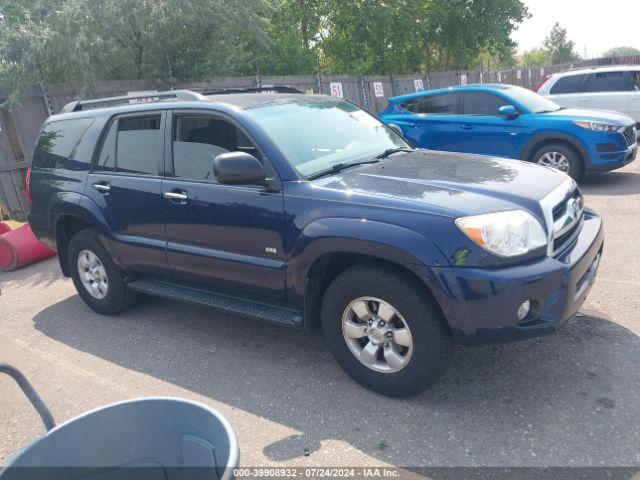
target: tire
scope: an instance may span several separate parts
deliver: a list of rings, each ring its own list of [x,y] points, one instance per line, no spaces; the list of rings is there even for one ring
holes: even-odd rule
[[[373,265],[353,266],[336,277],[326,290],[322,303],[321,319],[323,334],[330,350],[339,365],[356,381],[370,390],[392,397],[409,397],[423,392],[437,381],[447,368],[453,349],[453,340],[439,307],[423,287],[407,276],[392,269]],[[353,335],[353,323],[358,328],[355,337],[362,334],[362,319],[354,312],[362,310],[362,301],[366,305],[368,314],[374,313],[377,304],[376,322],[384,317],[391,320],[384,326],[394,328],[393,339],[377,347],[381,331],[372,332],[369,320],[365,322],[371,334],[360,338],[346,338]],[[395,336],[404,324],[409,329],[411,340]],[[392,360],[398,354],[403,360],[403,366],[396,360],[392,363],[386,361],[386,353],[391,353]],[[398,315],[390,316],[389,304]],[[375,349],[377,362],[372,364],[371,360]],[[367,364],[359,358],[367,358]],[[353,318],[345,323],[345,318]],[[355,352],[362,349],[359,356]]]
[[[90,308],[103,315],[115,315],[130,307],[135,301],[135,294],[126,287],[124,277],[98,239],[94,232],[90,230],[84,230],[75,234],[70,240],[68,248],[68,264],[74,284],[79,295]],[[90,282],[99,285],[91,294],[86,282],[81,278],[81,268],[87,272],[88,268],[100,273],[92,274],[93,278],[106,278],[106,284],[97,280]],[[91,258],[93,269],[87,267],[87,258]],[[83,259],[79,258],[82,253]]]
[[[559,143],[546,145],[535,152],[531,160],[537,164],[551,167],[562,171],[578,181],[582,179],[584,175],[584,164],[579,154],[572,147]]]

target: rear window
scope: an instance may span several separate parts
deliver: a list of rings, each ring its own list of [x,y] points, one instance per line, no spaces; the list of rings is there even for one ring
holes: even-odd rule
[[[578,93],[585,92],[585,83],[588,75],[584,74],[576,75],[563,77],[559,79],[552,87],[550,90],[550,94],[565,94]]]
[[[74,119],[54,121],[45,125],[41,133],[34,153],[33,166],[39,168],[61,168],[72,169],[78,148],[83,136],[94,121],[93,117],[86,117]],[[86,163],[90,159],[79,159]]]
[[[586,83],[585,91],[590,92],[623,92],[631,90],[630,77],[623,71],[617,71],[613,72],[598,72],[589,76]]]
[[[457,105],[457,94],[451,93],[447,93],[420,97],[410,100],[402,104],[402,108],[412,113],[437,115],[454,114],[456,113]]]
[[[158,164],[162,154],[161,115],[148,115],[150,116],[131,117],[116,119],[110,126],[97,161],[95,169],[101,171],[108,171],[133,174],[158,175]]]

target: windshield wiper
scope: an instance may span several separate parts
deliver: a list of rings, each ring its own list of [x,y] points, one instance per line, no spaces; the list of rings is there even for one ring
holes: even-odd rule
[[[566,107],[559,107],[560,108],[558,108],[554,110],[547,109],[549,110],[544,110],[536,112],[537,114],[541,114],[552,113],[566,109]]]
[[[337,173],[351,167],[368,164],[372,164],[379,163],[379,159],[375,159],[371,160],[358,161],[345,163],[338,163],[333,165],[329,168],[308,176],[308,180],[313,180],[324,176]]]
[[[393,154],[403,152],[410,153],[415,151],[414,149],[406,148],[391,148],[393,149],[388,149],[386,150],[381,154],[375,157],[375,158],[379,159],[383,159],[388,157]]]

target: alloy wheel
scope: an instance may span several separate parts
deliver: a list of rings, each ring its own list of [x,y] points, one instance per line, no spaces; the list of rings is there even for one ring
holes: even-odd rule
[[[361,297],[352,301],[345,309],[342,318],[342,328],[344,339],[353,355],[363,364],[374,371],[384,373],[394,373],[400,371],[409,363],[413,350],[413,339],[408,325],[398,310],[386,301],[372,297]]]
[[[559,152],[555,152],[551,151],[544,154],[539,158],[537,164],[553,168],[561,171],[565,173],[569,173],[570,168],[570,164],[568,158],[563,154]]]
[[[77,266],[80,279],[82,284],[89,294],[94,298],[100,300],[105,298],[108,292],[109,287],[107,274],[103,264],[95,254],[89,250],[84,249],[79,253],[77,261]]]

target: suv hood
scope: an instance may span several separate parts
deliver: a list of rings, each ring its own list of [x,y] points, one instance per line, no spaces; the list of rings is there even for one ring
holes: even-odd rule
[[[523,208],[540,216],[541,211],[539,201],[568,179],[566,175],[551,169],[520,161],[476,155],[420,150],[410,153],[398,154],[383,160],[379,163],[354,167],[334,175],[314,180],[315,186],[342,191],[349,194],[343,199],[351,202],[412,209],[419,209],[454,217],[464,216]]]
[[[621,125],[626,126],[636,123],[631,117],[615,111],[603,110],[572,108],[567,108],[552,112],[545,113],[537,115],[558,118],[565,118],[568,120],[604,121],[607,122],[618,123]]]

